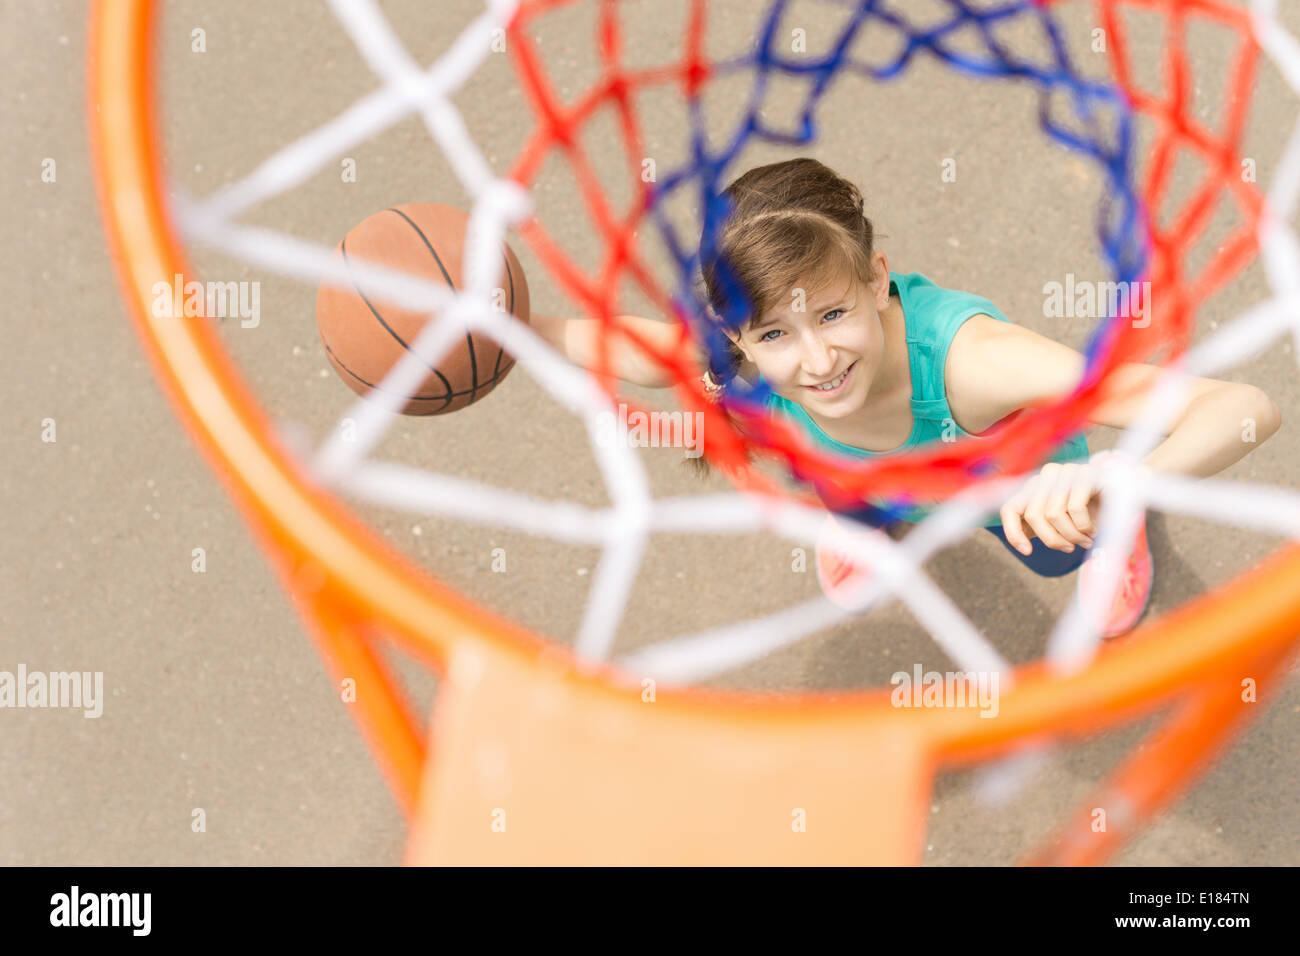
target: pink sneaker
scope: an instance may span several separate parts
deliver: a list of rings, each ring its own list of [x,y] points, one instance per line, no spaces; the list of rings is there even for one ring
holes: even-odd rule
[[[1153,578],[1153,561],[1148,547],[1144,517],[1140,525],[1121,580],[1119,589],[1109,613],[1103,636],[1109,639],[1126,634],[1134,628],[1145,612],[1149,603]],[[1081,601],[1088,601],[1097,589],[1096,580],[1102,567],[1110,557],[1105,549],[1095,548],[1079,570],[1079,596]]]
[[[818,579],[824,595],[839,607],[849,609],[853,607],[846,596],[855,591],[870,578],[871,572],[853,563],[839,550],[850,538],[851,532],[828,513],[816,543],[815,560]],[[880,531],[872,531],[874,535]]]

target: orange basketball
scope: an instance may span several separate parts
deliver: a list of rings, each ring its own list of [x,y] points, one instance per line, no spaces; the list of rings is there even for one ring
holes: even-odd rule
[[[346,384],[363,397],[376,387],[414,342],[428,318],[423,314],[404,310],[368,293],[356,277],[350,290],[323,285],[317,290],[317,327],[330,362]],[[361,259],[456,287],[462,272],[463,244],[469,217],[464,211],[436,203],[413,203],[392,207],[366,218],[349,232],[336,251],[340,270],[347,270],[349,259]],[[444,355],[403,410],[404,414],[421,415],[440,414],[460,409],[487,395],[509,372],[515,362],[486,333],[466,333],[463,341]],[[529,317],[529,294],[522,268],[509,246],[504,244],[497,291],[509,312],[526,322]]]

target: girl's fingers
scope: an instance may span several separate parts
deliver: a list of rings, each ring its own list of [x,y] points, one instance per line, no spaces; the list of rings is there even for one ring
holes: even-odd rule
[[[1021,553],[1027,555],[1032,552],[1031,536],[1040,537],[1046,546],[1068,553],[1078,546],[1092,548],[1094,527],[1092,502],[1096,492],[1091,471],[1075,463],[1049,463],[1000,510],[1003,530],[1008,542]]]
[[[1004,534],[1008,542],[1022,554],[1029,554],[1032,550],[1032,545],[1024,530],[1021,516],[1025,506],[1025,491],[1029,490],[1028,486],[1006,502],[999,512]]]
[[[1047,463],[1026,489],[1028,501],[1027,506],[1023,508],[1024,521],[1029,524],[1048,547],[1059,550],[1072,550],[1072,545],[1056,527],[1050,511],[1062,480],[1063,470],[1059,463]]]
[[[1071,491],[1065,507],[1074,525],[1087,539],[1086,546],[1091,548],[1096,531],[1093,515],[1093,502],[1097,491],[1090,482],[1085,484],[1077,484]]]
[[[1048,519],[1044,511],[1045,506],[1042,498],[1030,504],[1023,518],[1035,531],[1043,541],[1045,545],[1054,549],[1068,552],[1073,550],[1073,544],[1062,535]]]
[[[1077,464],[1067,463],[1056,469],[1054,485],[1046,497],[1045,516],[1062,538],[1075,545],[1092,547],[1091,535],[1084,529],[1088,527],[1086,503],[1092,493],[1092,482],[1090,474]],[[1076,523],[1071,502],[1082,501],[1085,528]]]

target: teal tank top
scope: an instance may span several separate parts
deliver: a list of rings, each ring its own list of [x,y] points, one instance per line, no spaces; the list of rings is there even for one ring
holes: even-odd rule
[[[990,300],[973,294],[941,288],[920,273],[899,274],[890,272],[890,292],[899,296],[902,305],[912,382],[911,409],[914,421],[912,432],[903,444],[887,452],[876,452],[841,443],[827,435],[799,404],[772,393],[767,404],[772,414],[784,417],[806,433],[819,448],[859,458],[891,457],[943,439],[944,432],[961,437],[973,437],[955,422],[947,401],[944,374],[947,353],[958,328],[969,318],[981,313],[1005,322],[1011,322]],[[1090,453],[1084,433],[1076,431],[1047,461],[1062,462],[1086,460]],[[904,509],[900,520],[918,522],[934,508],[914,506]],[[996,514],[986,521],[987,527],[1000,527],[1000,518]],[[881,507],[887,503],[884,498],[867,498],[868,502]]]

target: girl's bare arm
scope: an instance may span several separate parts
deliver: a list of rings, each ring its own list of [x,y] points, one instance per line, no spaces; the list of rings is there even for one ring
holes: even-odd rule
[[[660,354],[676,357],[690,368],[704,368],[703,356],[683,328],[676,324],[632,315],[616,315],[613,320],[630,334],[625,335],[614,333],[609,336],[609,369],[619,380],[653,389],[669,387],[676,380],[672,373],[661,365],[640,343]],[[600,322],[595,319],[532,314],[529,324],[559,352],[576,365],[594,371],[598,370]]]

